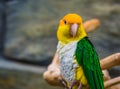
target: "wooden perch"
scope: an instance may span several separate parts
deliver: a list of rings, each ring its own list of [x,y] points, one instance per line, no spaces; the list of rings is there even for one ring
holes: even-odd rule
[[[58,80],[60,77],[60,72],[58,58],[58,54],[56,53],[53,59],[53,62],[48,66],[48,70],[45,72],[44,72],[43,76],[46,81],[50,84],[56,86],[61,86],[60,82]],[[104,67],[105,66],[101,64],[108,63],[106,64],[110,66],[108,67],[107,70],[109,68],[113,67],[113,63],[115,67],[117,64],[118,66],[118,62],[112,60],[119,60],[120,63],[120,58],[115,56],[120,56],[120,53],[117,53],[112,55],[105,58],[100,61],[101,65],[101,68],[107,69]],[[120,83],[120,78],[119,80],[120,77],[116,78],[112,80],[109,75],[107,71],[103,70],[104,75],[105,85],[106,88],[117,84]],[[108,58],[107,59],[107,60],[105,59]],[[103,61],[105,60],[107,61]],[[109,60],[109,64],[108,62]]]
[[[120,53],[115,53],[117,54],[114,54],[105,58],[100,61],[101,67],[102,69],[106,69],[116,66],[120,65]],[[109,61],[108,62],[108,60],[109,60]]]
[[[91,19],[93,20],[89,20],[85,22],[84,23],[83,25],[86,32],[88,33],[93,31],[96,30],[96,27],[97,29],[100,25],[100,21],[97,19]]]
[[[112,79],[111,78],[107,70],[104,69],[108,69],[115,66],[120,65],[120,53],[115,53],[117,54],[114,54],[105,58],[100,61],[101,68],[103,69],[104,79],[105,89],[120,89],[120,86],[118,85],[115,84],[120,84],[120,77],[119,77]],[[43,77],[48,83],[54,86],[61,86],[60,82],[57,80],[62,79],[60,72],[58,57],[58,55],[56,52],[52,62],[48,67],[47,71],[44,72]],[[84,27],[87,33],[95,30],[100,24],[99,20],[95,19],[91,19],[93,20],[86,21],[84,24]]]
[[[120,77],[115,77],[117,78],[114,78],[104,82],[105,88],[107,88],[120,83]]]

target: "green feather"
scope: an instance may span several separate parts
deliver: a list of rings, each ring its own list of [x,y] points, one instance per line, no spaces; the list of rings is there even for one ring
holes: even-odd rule
[[[102,70],[101,70],[98,56],[92,44],[88,39],[86,36],[85,38],[81,39],[77,44],[76,52],[75,53],[78,64],[82,66],[83,70],[89,84],[90,88],[91,89],[104,89],[103,78]]]

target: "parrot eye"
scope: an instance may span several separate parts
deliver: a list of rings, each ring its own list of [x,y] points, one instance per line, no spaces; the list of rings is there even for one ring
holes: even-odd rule
[[[64,20],[64,24],[67,24],[67,22],[68,21]]]

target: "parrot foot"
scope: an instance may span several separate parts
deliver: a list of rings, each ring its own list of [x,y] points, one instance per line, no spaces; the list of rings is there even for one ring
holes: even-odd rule
[[[63,79],[59,79],[60,83],[66,88],[64,89],[69,89],[68,85],[67,87],[67,82]]]
[[[82,85],[81,82],[78,88],[78,89],[82,89]]]
[[[70,89],[72,89],[76,83],[77,86],[78,84],[79,86],[79,82],[76,80],[74,80],[71,84]]]

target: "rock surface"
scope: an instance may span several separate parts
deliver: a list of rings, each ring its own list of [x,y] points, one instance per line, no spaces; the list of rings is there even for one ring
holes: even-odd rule
[[[0,2],[0,54],[1,54],[3,50],[3,45],[4,41],[3,37],[5,36],[6,29],[5,31],[5,20],[4,22],[5,18],[5,2],[6,1],[2,0]]]
[[[46,13],[43,12],[44,10],[42,9],[46,9],[48,11],[46,6],[45,6],[40,3],[44,3],[44,1],[38,0],[36,1],[38,2],[34,2],[34,0],[30,0],[22,1],[24,0],[16,1],[14,0],[8,3],[7,2],[8,8],[8,20],[7,18],[8,24],[8,29],[6,38],[5,51],[4,51],[6,56],[20,60],[23,60],[35,62],[40,62],[47,59],[52,59],[52,57],[55,51],[57,41],[55,36],[56,34],[56,30],[57,28],[53,21],[50,17],[53,17],[49,14],[48,16],[48,12]],[[43,15],[42,12],[44,13]]]
[[[52,57],[56,49],[57,42],[56,35],[57,26],[60,18],[66,14],[66,13],[70,13],[72,12],[80,14],[83,18],[84,21],[88,19],[96,18],[100,19],[101,23],[101,25],[100,29],[90,34],[89,33],[90,38],[95,46],[100,56],[100,58],[102,58],[116,52],[120,52],[120,40],[119,42],[120,34],[120,25],[119,21],[120,17],[120,2],[117,0],[113,1],[113,0],[100,1],[92,0],[74,0],[74,2],[59,0],[58,1],[54,0],[48,1],[50,0],[37,0],[36,2],[33,0],[20,0],[18,1],[14,0],[8,3],[7,2],[8,8],[8,20],[7,18],[8,23],[7,27],[8,29],[6,37],[5,49],[4,52],[7,57],[13,58],[17,60],[23,60],[33,62],[40,62],[44,60],[52,59]]]
[[[7,61],[2,58],[0,58],[0,89],[62,89],[58,87],[53,87],[47,84],[43,78],[42,79],[42,74],[44,70],[45,72],[45,68],[41,67],[28,65],[15,62],[9,61]]]
[[[2,13],[3,7],[1,1],[0,4],[0,34],[1,36],[2,24]],[[0,50],[1,48],[1,44],[0,45]],[[0,41],[1,42],[1,38]]]

